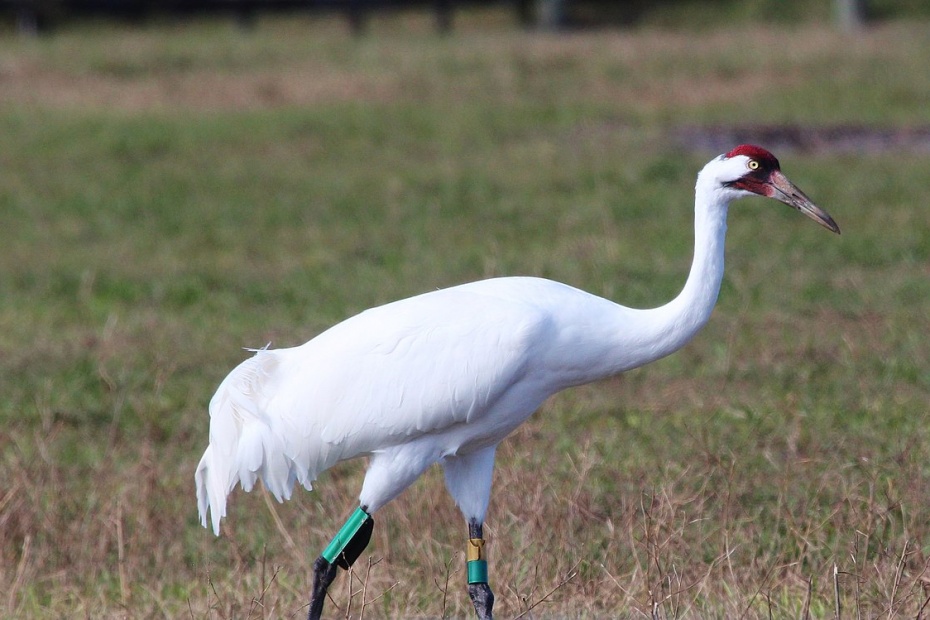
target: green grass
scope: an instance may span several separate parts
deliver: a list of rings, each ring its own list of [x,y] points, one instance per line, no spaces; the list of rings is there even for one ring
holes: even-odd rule
[[[693,175],[715,153],[690,150],[672,137],[684,124],[928,124],[930,38],[924,25],[889,23],[851,39],[821,27],[761,26],[687,32],[650,28],[548,36],[516,32],[506,20],[476,13],[449,38],[436,38],[425,21],[409,14],[375,21],[370,38],[352,40],[341,21],[264,20],[248,35],[212,22],[128,29],[89,25],[35,41],[0,40],[0,433],[0,614],[9,617],[301,617],[311,563],[353,506],[365,464],[352,462],[326,473],[316,489],[270,511],[262,492],[233,494],[224,537],[216,539],[197,522],[192,477],[207,439],[207,403],[215,387],[251,346],[299,344],[342,318],[378,303],[476,278],[509,274],[542,274],[638,307],[660,304],[677,293],[690,265]],[[838,220],[844,235],[835,237],[788,209],[757,199],[731,207],[727,276],[710,325],[684,350],[643,370],[559,395],[502,445],[488,522],[492,579],[501,616],[563,617],[759,617],[831,616],[836,565],[844,617],[916,617],[923,604],[929,540],[930,437],[925,418],[930,395],[930,279],[930,162],[923,153],[777,152],[788,175]],[[330,616],[467,616],[470,607],[463,584],[464,525],[433,471],[380,514],[373,542],[352,576],[334,585]]]

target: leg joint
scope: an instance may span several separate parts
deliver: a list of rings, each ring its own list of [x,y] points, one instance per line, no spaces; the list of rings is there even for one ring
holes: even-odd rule
[[[373,518],[361,508],[357,508],[322,553],[320,557],[347,570],[355,562],[370,540],[373,527]]]
[[[485,541],[481,538],[469,538],[466,554],[467,566],[467,576],[469,584],[488,584],[487,555],[485,549]]]
[[[481,538],[469,538],[466,554],[466,558],[468,561],[481,560],[486,560],[487,558],[485,550],[485,541]]]

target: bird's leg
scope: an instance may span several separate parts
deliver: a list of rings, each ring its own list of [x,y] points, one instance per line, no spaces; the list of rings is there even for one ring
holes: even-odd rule
[[[372,516],[366,512],[366,507],[362,506],[355,510],[314,564],[314,577],[308,615],[308,620],[320,620],[328,588],[336,577],[337,567],[347,569],[352,566],[370,541],[374,522]]]
[[[483,536],[483,527],[481,523],[469,521],[469,539],[466,556],[467,562],[468,590],[479,620],[492,620],[492,611],[494,600],[494,596],[488,584],[487,558]]]
[[[309,607],[308,620],[318,620],[321,618],[327,590],[335,578],[337,571],[337,565],[329,562],[321,556],[314,562],[314,576]]]

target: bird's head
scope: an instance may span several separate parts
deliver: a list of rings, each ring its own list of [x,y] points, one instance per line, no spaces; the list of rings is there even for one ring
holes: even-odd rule
[[[781,172],[779,162],[775,156],[765,149],[755,145],[741,145],[712,161],[715,180],[719,188],[734,193],[733,198],[754,194],[775,199],[800,211],[832,232],[839,233],[839,228],[830,215],[816,205]]]

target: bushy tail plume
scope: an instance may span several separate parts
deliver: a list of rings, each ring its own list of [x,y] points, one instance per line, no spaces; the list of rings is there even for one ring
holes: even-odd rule
[[[210,403],[210,442],[196,470],[195,481],[201,524],[207,528],[207,513],[209,509],[215,535],[219,535],[221,519],[226,515],[226,497],[240,482],[244,490],[250,491],[259,477],[280,502],[289,498],[296,478],[293,461],[287,457],[282,437],[274,429],[271,421],[262,410],[262,387],[277,364],[274,352],[261,350],[232,371],[222,383]]]

